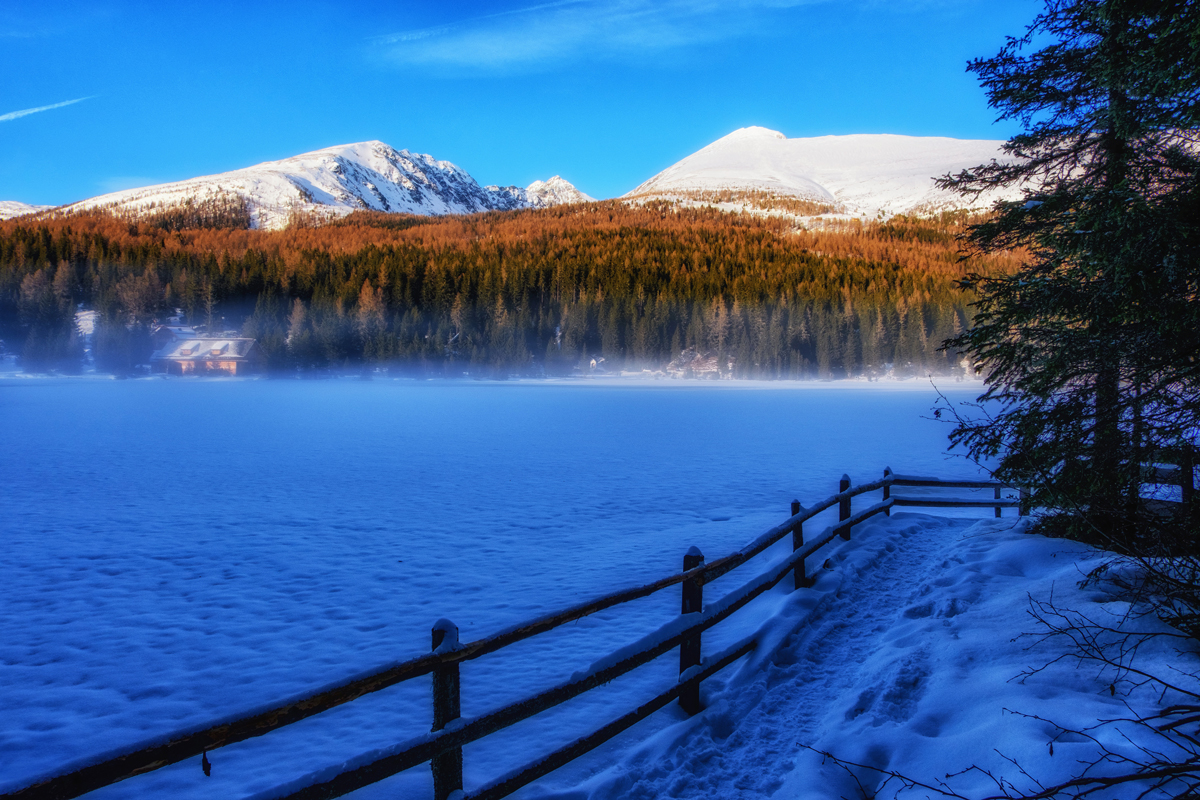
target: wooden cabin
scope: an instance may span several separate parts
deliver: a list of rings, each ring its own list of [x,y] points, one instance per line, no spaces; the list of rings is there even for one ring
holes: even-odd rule
[[[220,337],[194,337],[172,340],[151,356],[151,369],[155,372],[179,375],[244,375],[261,371],[263,359],[260,348],[254,338]]]

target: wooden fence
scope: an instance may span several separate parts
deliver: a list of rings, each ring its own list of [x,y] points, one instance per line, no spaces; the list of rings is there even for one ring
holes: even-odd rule
[[[433,730],[374,760],[349,764],[342,773],[320,780],[304,778],[280,788],[275,798],[294,800],[338,797],[428,761],[432,766],[435,800],[443,800],[462,788],[462,747],[587,692],[678,648],[680,679],[653,699],[534,762],[461,795],[466,800],[501,798],[579,757],[676,700],[689,715],[701,711],[700,683],[757,648],[757,634],[702,659],[702,634],[790,575],[795,589],[810,585],[804,560],[837,537],[849,540],[854,525],[899,506],[994,508],[997,518],[1006,506],[1028,511],[1028,495],[1002,498],[1003,485],[992,481],[948,480],[897,475],[888,468],[881,479],[853,487],[844,474],[837,493],[808,508],[793,500],[790,517],[736,552],[710,562],[694,546],[683,557],[683,571],[644,585],[615,592],[466,643],[460,642],[457,626],[445,618],[434,623],[431,654],[351,677],[335,687],[277,703],[270,708],[171,736],[166,742],[128,752],[48,778],[0,796],[24,800],[65,800],[186,759],[200,758],[200,767],[209,775],[208,751],[256,737],[396,684],[427,675],[432,675]],[[581,675],[487,714],[461,719],[459,665],[591,614],[676,586],[681,585],[681,614],[633,653],[624,651]],[[792,553],[723,598],[706,604],[703,587],[755,557],[791,533]],[[992,489],[993,497],[984,499],[890,495],[893,487]],[[836,505],[839,522],[807,540],[803,524]],[[852,498],[881,490],[881,501],[854,512]]]
[[[1143,484],[1180,486],[1180,500],[1153,500],[1152,502],[1177,505],[1181,503],[1184,508],[1191,508],[1195,495],[1195,452],[1190,448],[1181,448],[1173,454],[1178,463],[1165,465],[1161,464],[1143,464],[1141,477]]]

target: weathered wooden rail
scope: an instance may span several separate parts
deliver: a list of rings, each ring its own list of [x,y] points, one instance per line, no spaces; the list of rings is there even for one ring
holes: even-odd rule
[[[1180,449],[1175,455],[1178,463],[1170,465],[1154,464],[1143,464],[1141,477],[1143,484],[1171,485],[1180,487],[1180,501],[1164,501],[1174,503],[1179,502],[1186,507],[1192,507],[1195,495],[1195,467],[1196,455],[1193,449],[1189,447]]]
[[[462,747],[585,693],[678,648],[680,655],[679,680],[653,699],[600,727],[594,732],[460,797],[471,800],[498,799],[576,759],[675,700],[689,715],[701,711],[700,683],[758,647],[755,635],[704,659],[701,655],[702,633],[724,620],[791,574],[796,590],[811,585],[804,560],[837,537],[849,539],[854,526],[898,506],[955,507],[993,507],[997,517],[1006,506],[1028,511],[1028,495],[1002,499],[1003,485],[992,481],[952,480],[895,475],[888,468],[882,479],[852,487],[848,476],[842,476],[838,492],[808,508],[793,500],[790,517],[736,552],[706,563],[703,554],[694,546],[684,555],[682,571],[645,585],[622,590],[534,619],[472,642],[460,643],[457,626],[444,618],[433,625],[431,654],[349,677],[345,681],[198,729],[180,732],[159,743],[123,752],[1,795],[16,800],[65,800],[197,756],[208,774],[208,751],[256,737],[404,681],[431,674],[433,689],[433,730],[427,734],[346,763],[343,771],[332,777],[303,776],[277,789],[276,798],[295,800],[338,797],[428,761],[432,766],[435,800],[462,790]],[[644,597],[682,583],[681,613],[676,619],[581,675],[484,715],[465,719],[460,716],[459,665],[591,614]],[[792,553],[721,599],[705,605],[703,587],[749,561],[791,533]],[[892,487],[993,489],[992,499],[891,496]],[[836,505],[839,521],[806,542],[804,523]],[[883,500],[854,513],[850,503],[855,496],[882,490]]]

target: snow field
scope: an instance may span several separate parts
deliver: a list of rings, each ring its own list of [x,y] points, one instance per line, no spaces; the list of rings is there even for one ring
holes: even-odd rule
[[[942,455],[945,426],[925,418],[934,399],[928,387],[635,384],[10,380],[0,383],[0,413],[8,421],[0,509],[5,614],[0,617],[0,790],[11,790],[65,766],[248,711],[428,651],[432,622],[448,616],[468,641],[563,606],[677,571],[685,550],[696,543],[710,560],[741,546],[784,518],[793,496],[810,503],[833,492],[843,470],[859,481],[874,478],[885,464],[907,473],[968,474]],[[245,797],[429,731],[428,679],[385,690],[270,735],[215,751],[211,779],[190,761],[110,787],[94,797]],[[463,665],[463,714],[476,715],[552,685],[674,618],[679,594],[669,590]],[[674,681],[678,658],[672,653],[613,684],[465,749],[467,786],[483,783],[631,708]],[[777,590],[704,637],[708,654],[796,602]],[[545,785],[593,776],[639,737],[677,721],[668,711]],[[428,767],[420,767],[359,794],[422,797],[429,789]],[[705,589],[713,600],[760,571],[749,564]]]

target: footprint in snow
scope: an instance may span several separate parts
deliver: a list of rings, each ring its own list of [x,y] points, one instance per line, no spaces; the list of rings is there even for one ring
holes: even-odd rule
[[[944,618],[952,618],[964,613],[976,597],[952,598],[947,602],[935,603],[931,601],[905,609],[902,616],[907,619],[923,619],[931,617]]]
[[[871,708],[874,703],[878,692],[874,689],[868,689],[860,694],[852,708],[846,712],[845,718],[848,722],[856,719]]]
[[[896,668],[895,674],[889,677],[882,676],[877,685],[860,693],[854,704],[845,714],[845,721],[851,722],[871,711],[870,724],[874,727],[890,722],[903,722],[912,717],[921,698],[925,692],[925,683],[930,673],[922,653],[903,660]]]
[[[933,602],[928,602],[917,606],[910,607],[903,612],[903,616],[908,619],[918,619],[930,617],[933,612]]]
[[[873,724],[878,725],[888,721],[903,722],[911,717],[925,691],[925,684],[930,672],[922,657],[915,657],[906,660],[889,688],[879,702]]]

